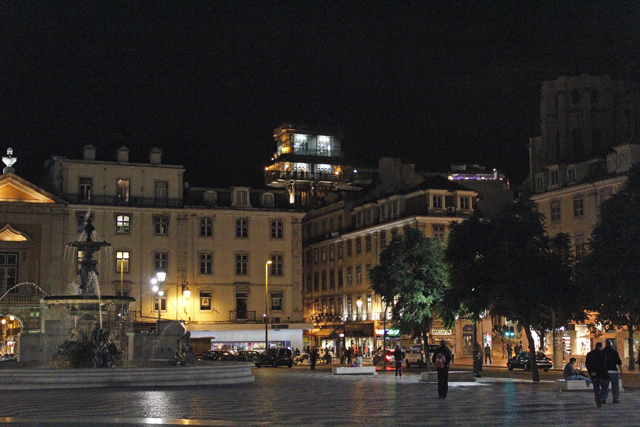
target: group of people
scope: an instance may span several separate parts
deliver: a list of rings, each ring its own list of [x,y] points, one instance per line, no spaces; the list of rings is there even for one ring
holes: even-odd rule
[[[523,346],[520,344],[516,344],[516,345],[512,347],[511,344],[512,343],[504,342],[502,344],[502,354],[503,352],[502,358],[512,359],[512,353],[515,357],[516,356],[523,350]]]

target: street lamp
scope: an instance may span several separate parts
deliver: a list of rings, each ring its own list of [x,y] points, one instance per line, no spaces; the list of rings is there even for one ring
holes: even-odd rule
[[[265,320],[265,355],[268,348],[268,303],[269,299],[268,290],[268,268],[272,263],[271,259],[265,263],[265,312],[264,316]]]
[[[166,279],[166,272],[158,271],[156,273],[156,277],[151,279],[151,283],[155,286],[151,289],[158,294],[158,321],[162,320],[161,319],[161,297],[165,294],[161,289],[163,284]]]
[[[129,252],[117,252],[117,254],[116,255],[120,265],[120,295],[123,296],[124,294],[123,279],[124,267],[125,259],[128,264],[129,256]]]
[[[2,343],[2,351],[6,353],[6,320],[4,317],[1,321],[2,325],[2,332],[3,336]]]

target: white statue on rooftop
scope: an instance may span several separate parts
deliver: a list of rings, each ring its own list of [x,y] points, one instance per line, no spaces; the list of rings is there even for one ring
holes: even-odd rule
[[[17,159],[17,158],[12,156],[13,152],[12,148],[8,148],[7,151],[7,156],[3,156],[2,159],[3,163],[7,166],[3,169],[3,173],[14,172],[15,172],[15,170],[12,166],[16,163]]]

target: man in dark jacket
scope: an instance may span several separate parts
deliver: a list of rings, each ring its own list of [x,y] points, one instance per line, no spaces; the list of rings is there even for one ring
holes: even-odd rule
[[[446,345],[446,341],[442,340],[439,347],[434,352],[432,358],[432,362],[436,367],[438,375],[438,390],[439,398],[444,399],[447,397],[448,391],[448,373],[451,360],[451,352]]]
[[[396,347],[393,353],[395,361],[395,370],[396,378],[398,375],[398,373],[401,378],[402,376],[402,365],[404,358],[404,354],[405,356],[404,350],[399,346],[401,345],[396,345]]]
[[[310,368],[311,370],[315,370],[315,366],[319,355],[318,356],[318,351],[315,347],[311,349],[310,356]]]
[[[608,371],[610,379],[613,398],[613,403],[615,404],[620,403],[619,398],[619,376],[621,376],[622,370],[622,362],[616,349],[614,349],[611,340],[607,340],[607,342],[603,352],[605,356],[606,367]],[[606,399],[608,395],[608,387],[603,398],[603,403],[606,403]]]
[[[595,349],[589,352],[586,357],[586,367],[588,372],[591,377],[595,395],[596,405],[599,409],[601,407],[603,402],[606,397],[607,390],[609,386],[609,374],[606,367],[605,354],[603,351],[603,346],[601,342],[597,342]]]

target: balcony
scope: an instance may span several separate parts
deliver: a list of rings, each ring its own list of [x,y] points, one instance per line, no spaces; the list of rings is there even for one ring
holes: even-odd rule
[[[0,305],[24,305],[26,306],[39,305],[43,295],[41,294],[17,293],[10,292],[4,296],[4,298],[0,301]]]
[[[125,200],[116,195],[112,196],[106,196],[91,195],[91,199],[85,199],[82,194],[64,193],[61,198],[70,203],[88,205],[111,206],[151,207],[183,208],[183,199],[156,198],[152,197],[130,197],[129,200]]]
[[[229,322],[256,322],[256,311],[229,311]]]
[[[328,172],[315,172],[315,173],[303,171],[287,171],[267,170],[265,173],[265,181],[267,185],[274,182],[290,180],[300,181],[319,182],[346,184],[357,184],[366,185],[377,180],[379,174],[374,172],[352,173],[344,173],[336,174]]]

